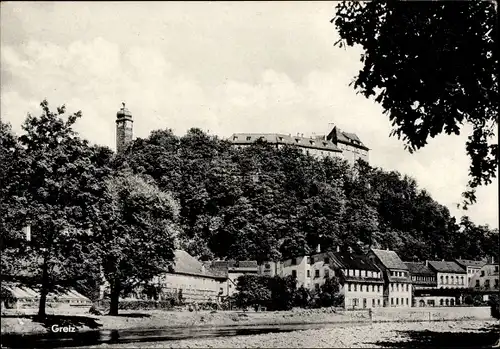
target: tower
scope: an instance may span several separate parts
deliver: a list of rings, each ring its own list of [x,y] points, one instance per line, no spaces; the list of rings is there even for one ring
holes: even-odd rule
[[[125,107],[125,103],[122,101],[122,108],[117,112],[116,125],[116,149],[117,153],[122,153],[126,148],[128,144],[132,141],[133,135],[133,122],[132,115],[129,110]]]

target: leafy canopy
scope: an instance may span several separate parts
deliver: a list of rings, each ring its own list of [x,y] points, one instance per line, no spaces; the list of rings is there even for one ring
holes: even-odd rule
[[[367,97],[374,96],[376,102],[380,103],[392,122],[393,130],[391,134],[403,139],[407,150],[412,152],[425,146],[428,140],[442,133],[458,135],[464,124],[473,126],[466,145],[466,151],[470,159],[468,191],[464,192],[464,208],[476,201],[474,188],[489,183],[495,178],[498,164],[498,142],[495,136],[495,128],[498,122],[498,54],[497,45],[498,25],[495,3],[483,1],[440,2],[375,1],[369,2],[344,2],[336,7],[336,17],[332,19],[340,35],[340,40],[335,44],[341,47],[360,45],[364,51],[361,57],[363,67],[354,81],[354,88]]]

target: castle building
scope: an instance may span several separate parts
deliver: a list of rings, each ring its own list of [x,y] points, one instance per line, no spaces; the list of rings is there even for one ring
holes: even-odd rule
[[[239,148],[247,147],[259,140],[269,143],[279,149],[286,145],[298,147],[304,153],[312,156],[321,158],[326,157],[336,157],[343,158],[353,165],[358,159],[362,159],[368,163],[368,156],[369,148],[364,145],[356,134],[344,132],[335,126],[327,135],[318,135],[307,137],[300,135],[295,136],[275,133],[235,133],[228,139],[231,143]]]
[[[133,139],[133,120],[131,112],[125,107],[125,103],[123,101],[122,108],[117,112],[116,123],[116,149],[117,153],[123,153],[128,145]]]

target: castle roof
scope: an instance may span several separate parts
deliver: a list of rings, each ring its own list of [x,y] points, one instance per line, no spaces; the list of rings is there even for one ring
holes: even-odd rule
[[[370,149],[364,145],[358,136],[354,133],[350,133],[341,131],[338,127],[334,127],[330,133],[328,134],[327,139],[331,140],[335,143],[338,142],[366,150]]]
[[[337,147],[337,145],[330,141],[324,139],[320,139],[274,133],[234,133],[229,139],[230,143],[244,145],[252,144],[257,141],[260,140],[273,144],[292,145],[298,146],[304,148],[309,148],[341,153],[343,151]]]

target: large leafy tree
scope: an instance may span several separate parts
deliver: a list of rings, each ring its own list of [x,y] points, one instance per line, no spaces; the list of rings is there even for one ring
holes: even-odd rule
[[[138,284],[150,281],[153,277],[168,270],[174,258],[175,239],[179,229],[176,224],[179,209],[177,204],[170,194],[159,190],[154,183],[150,183],[126,169],[120,169],[105,181],[106,190],[100,202],[100,210],[99,221],[94,225],[96,246],[98,250],[104,276],[109,284],[111,293],[110,315],[117,315],[120,294],[129,292]]]
[[[496,4],[488,1],[438,2],[373,1],[369,2],[343,2],[337,6],[334,22],[341,39],[336,43],[339,47],[360,45],[364,51],[361,57],[363,66],[354,82],[354,88],[367,97],[374,96],[376,101],[380,103],[392,122],[393,130],[391,134],[403,139],[410,153],[425,146],[428,140],[444,132],[448,134],[459,134],[464,124],[473,126],[466,145],[466,150],[471,160],[468,188],[464,193],[464,207],[475,202],[475,188],[483,184],[489,184],[496,175],[498,163],[498,142],[494,135],[498,120],[498,26]]]
[[[96,203],[103,191],[98,180],[106,175],[101,166],[111,155],[109,149],[90,146],[86,140],[81,139],[73,129],[73,125],[81,116],[81,112],[74,113],[65,118],[65,106],[57,108],[57,112],[52,112],[47,101],[41,102],[42,114],[38,117],[29,115],[22,126],[24,132],[19,138],[19,143],[22,149],[15,152],[22,157],[22,162],[8,188],[16,188],[7,194],[7,202],[14,202],[13,208],[21,206],[20,220],[14,228],[24,225],[31,225],[31,240],[21,245],[20,255],[30,255],[29,267],[36,270],[29,274],[32,283],[40,286],[39,316],[44,316],[47,294],[58,286],[72,286],[77,281],[88,277],[95,272],[96,265],[93,261],[92,233],[89,229],[96,214]]]
[[[1,262],[2,280],[6,281],[20,277],[23,273],[21,258],[25,263],[29,256],[25,254],[21,257],[24,246],[25,236],[23,236],[21,229],[25,223],[27,211],[26,209],[27,203],[23,195],[22,185],[23,181],[23,170],[26,164],[26,155],[19,142],[18,137],[13,133],[10,124],[0,124],[0,162],[3,166],[0,166],[0,214]]]

